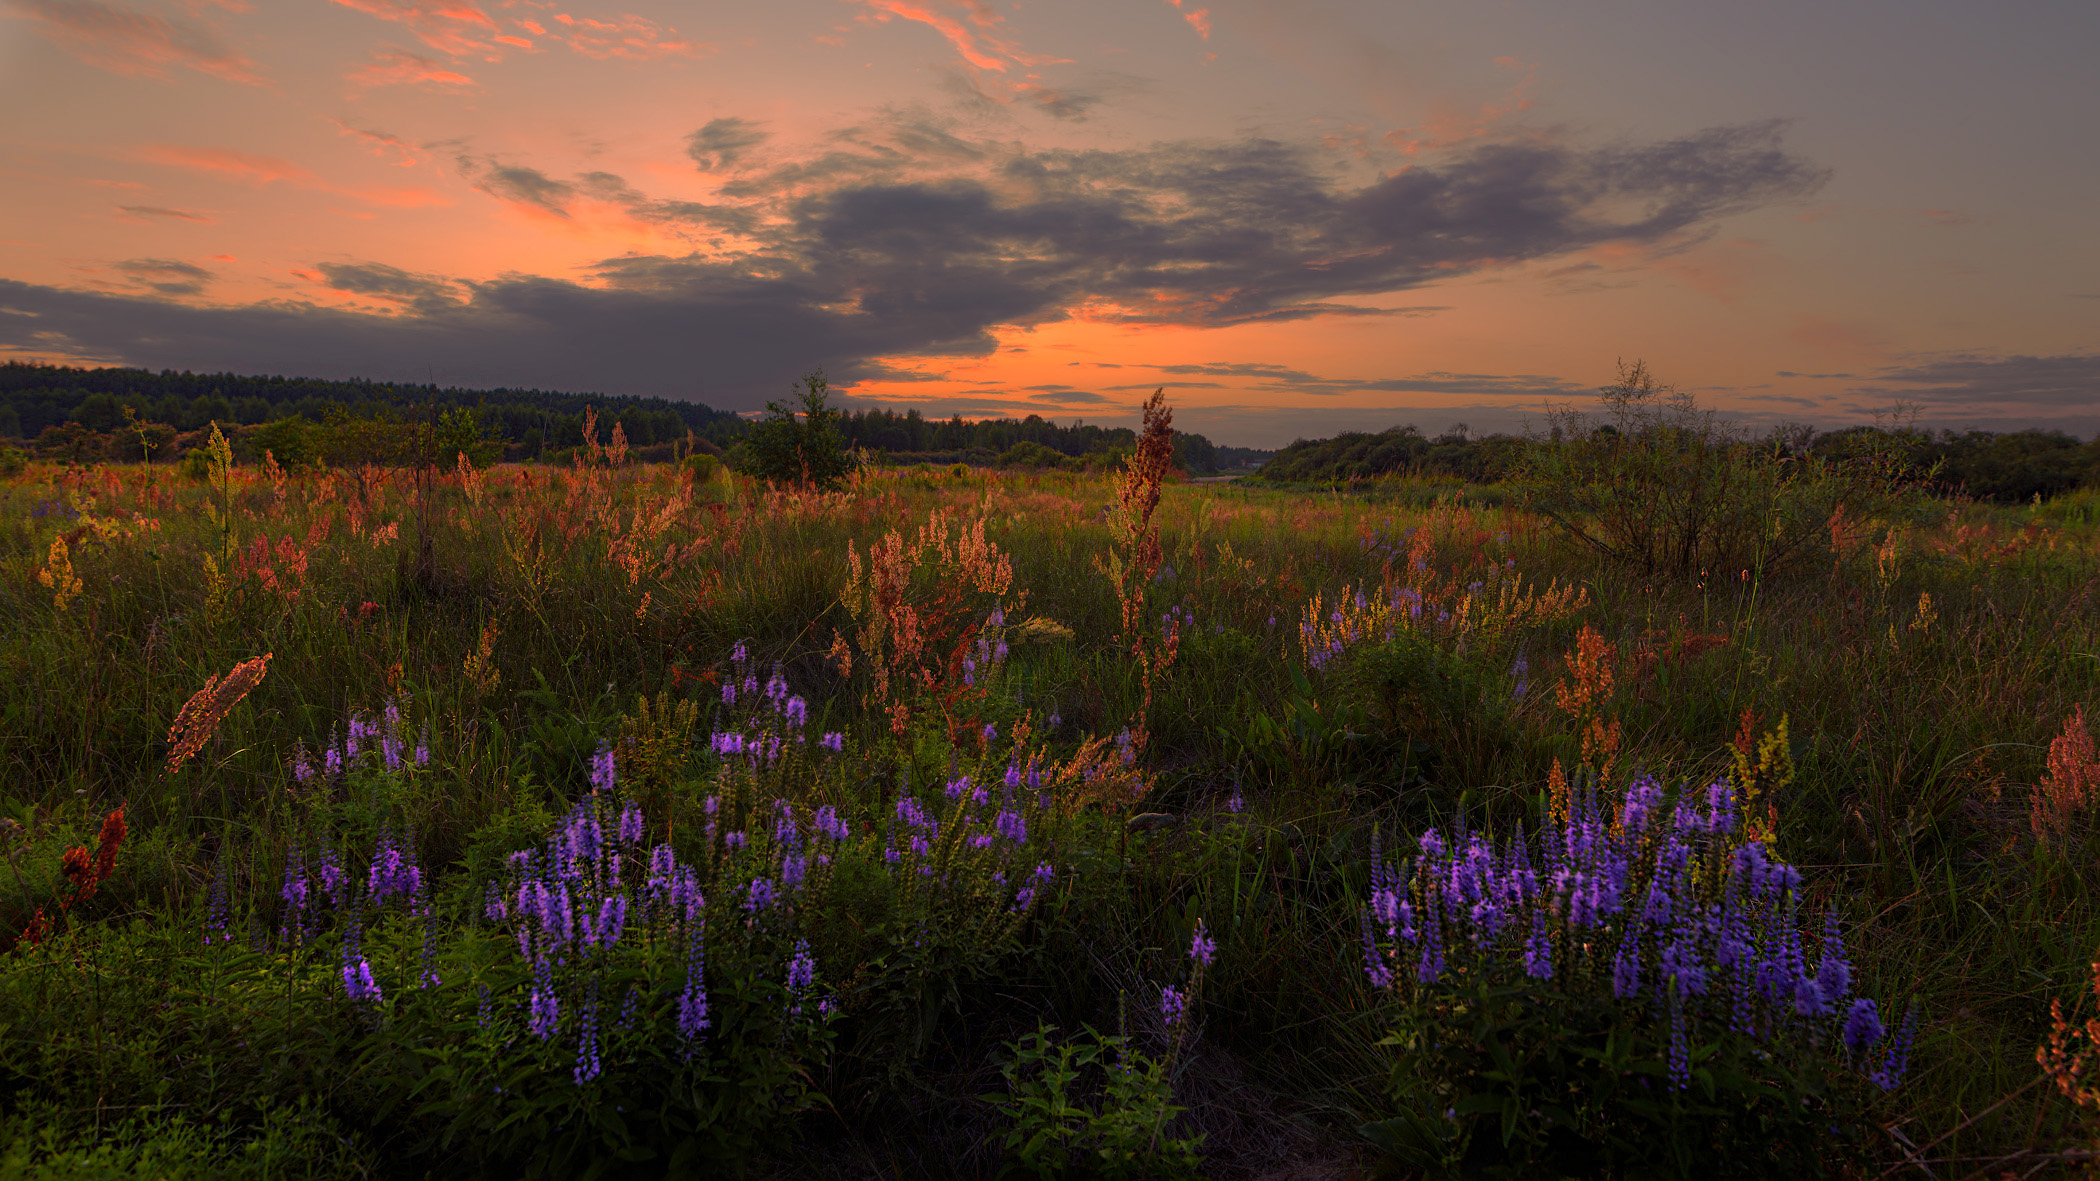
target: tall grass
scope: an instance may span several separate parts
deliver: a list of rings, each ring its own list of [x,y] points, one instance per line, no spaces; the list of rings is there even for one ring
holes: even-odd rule
[[[811,731],[843,734],[853,798],[876,810],[983,759],[982,727],[1125,785],[1061,796],[1059,859],[1076,883],[993,960],[913,993],[913,1020],[884,1023],[849,1009],[836,1051],[809,1075],[820,1102],[750,1164],[784,1171],[991,1167],[1002,1048],[1038,1028],[1125,1025],[1134,1047],[1175,1060],[1182,1135],[1205,1131],[1211,1170],[1370,1152],[1349,1129],[1378,1115],[1391,1059],[1357,945],[1372,852],[1434,824],[1535,825],[1566,776],[1712,778],[1784,719],[1790,775],[1769,779],[1775,847],[1806,874],[1806,902],[1844,916],[1864,987],[1920,1001],[1916,1074],[1875,1112],[1888,1161],[1956,1127],[1933,1155],[1977,1158],[2056,1142],[2066,1116],[2033,1096],[1969,1120],[2033,1079],[2052,999],[2077,997],[2100,932],[2090,802],[2038,833],[2029,806],[2068,716],[2100,714],[2100,533],[2075,505],[1855,520],[1789,576],[1678,577],[1600,560],[1519,507],[1170,484],[1150,519],[1159,548],[1120,589],[1099,572],[1130,539],[1116,480],[1066,473],[864,474],[839,493],[766,490],[727,475],[597,466],[300,473],[227,466],[200,483],[145,468],[32,466],[0,481],[0,778],[12,871],[0,877],[0,946],[53,906],[63,859],[121,805],[132,829],[113,872],[51,939],[0,953],[0,1052],[9,1154],[52,1162],[110,1136],[224,1163],[247,1151],[414,1172],[467,1160],[430,1139],[367,1018],[326,979],[271,975],[286,857],[345,802],[295,779],[293,764],[391,703],[432,757],[384,806],[461,924],[506,853],[531,846],[590,789],[596,751],[650,734],[683,701],[698,707],[691,738],[620,756],[624,783],[652,785],[651,823],[692,841],[726,765],[708,749],[735,645],[806,699]],[[934,572],[908,584],[929,635],[908,723],[876,707],[867,659],[840,673],[867,623],[845,601],[857,558],[933,522],[982,531],[1012,572],[999,594]],[[168,727],[210,679],[268,654],[268,671],[172,771]],[[1218,939],[1189,1041],[1173,1040],[1156,1008],[1200,918]],[[228,910],[250,963],[202,959],[200,939],[221,895]],[[996,601],[1004,659],[966,671]],[[295,1119],[268,1097],[291,1084],[314,1095]],[[837,971],[880,977],[880,956],[859,951]],[[1608,691],[1556,693],[1604,667]],[[1136,726],[1145,740],[1125,764],[1116,738]]]

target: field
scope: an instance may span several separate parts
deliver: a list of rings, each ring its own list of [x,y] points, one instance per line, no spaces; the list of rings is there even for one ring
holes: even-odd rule
[[[220,462],[200,481],[165,466],[28,466],[0,483],[0,770],[10,871],[0,878],[0,1151],[8,1171],[53,1176],[798,1175],[1346,1176],[1359,1169],[1771,1175],[1805,1159],[1842,1176],[2020,1174],[2091,1142],[2089,1120],[2037,1066],[2054,1002],[2090,1014],[2099,765],[2086,738],[2100,693],[2100,500],[2087,491],[2020,508],[1913,501],[1899,514],[1823,521],[1811,561],[1664,575],[1605,561],[1513,496],[1393,484],[1345,495],[1056,472],[870,470],[828,493],[592,456],[569,465],[301,471]],[[1551,899],[1586,817],[1649,883],[1674,848],[1690,859],[1683,895],[1584,920]],[[1721,948],[1741,913],[1826,991],[1760,1000]],[[1711,986],[1671,973],[1669,931],[1703,949]],[[1739,913],[1730,867],[1766,866],[1771,898]],[[1884,1035],[1838,1027],[1873,997]]]

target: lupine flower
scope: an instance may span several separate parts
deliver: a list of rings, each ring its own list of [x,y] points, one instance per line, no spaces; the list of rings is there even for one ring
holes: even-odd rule
[[[419,904],[425,919],[417,987],[426,989],[441,985],[442,981],[437,971],[438,930],[436,910],[425,899]]]
[[[792,696],[787,699],[784,710],[785,719],[790,726],[797,729],[801,728],[807,721],[807,704],[801,696]]]
[[[215,871],[207,903],[206,923],[202,943],[207,946],[214,942],[214,934],[219,942],[231,942],[232,936],[228,929],[228,901],[225,880],[225,868],[222,863]]]
[[[995,822],[995,827],[999,833],[1017,845],[1025,843],[1027,838],[1026,822],[1021,813],[1010,808],[1001,811]]]
[[[803,857],[794,855],[783,856],[780,873],[781,889],[792,894],[800,888],[806,873],[807,860]]]
[[[1525,944],[1523,965],[1526,975],[1533,979],[1543,980],[1551,979],[1553,975],[1552,948],[1545,926],[1545,912],[1541,909],[1534,910],[1532,930]]]
[[[848,839],[850,832],[846,824],[838,815],[834,806],[826,804],[820,807],[815,815],[814,824],[816,831],[827,839],[841,841]]]
[[[343,767],[343,754],[338,748],[331,746],[323,751],[323,773],[331,778],[340,777]]]
[[[1847,1050],[1855,1055],[1862,1053],[1881,1039],[1885,1030],[1878,1016],[1878,1007],[1873,999],[1864,997],[1855,1000],[1851,1006],[1843,1030],[1842,1037]]]
[[[632,846],[640,844],[643,839],[645,825],[643,812],[638,805],[630,802],[625,806],[618,821],[617,836],[621,843]]]
[[[1361,922],[1364,947],[1364,959],[1367,976],[1374,988],[1383,990],[1392,986],[1394,978],[1391,970],[1378,948],[1375,931],[1372,925],[1369,912],[1364,912]]]
[[[969,789],[969,781],[967,777],[959,777],[948,781],[944,788],[944,793],[950,800],[959,800]]]
[[[1022,778],[1019,767],[1016,763],[1010,762],[1003,777],[1003,785],[1009,792],[1021,786]]]
[[[842,732],[825,732],[819,744],[834,752],[842,752],[844,737]]]
[[[742,849],[748,843],[745,833],[741,831],[733,831],[726,834],[724,838],[725,847],[733,851]]]
[[[747,889],[744,909],[754,914],[772,907],[777,899],[777,891],[769,878],[754,878]]]
[[[791,997],[790,1012],[799,1016],[802,1010],[801,995],[815,984],[816,965],[806,939],[798,940],[795,952],[787,967],[785,982]]]
[[[1892,1090],[1899,1085],[1907,1072],[1908,1057],[1918,1015],[1914,1006],[1907,1013],[1905,1020],[1890,1043],[1888,1051],[1880,1068],[1870,1074],[1869,1078],[1884,1091]]]
[[[419,767],[427,766],[430,760],[429,741],[429,728],[427,722],[422,729],[418,744],[414,750],[412,758],[415,765]]]
[[[593,979],[589,997],[581,1012],[578,1057],[573,1079],[577,1085],[583,1085],[597,1078],[601,1071],[599,1048],[599,998],[597,981]]]
[[[345,963],[343,970],[343,978],[349,999],[356,1003],[377,1003],[383,999],[381,989],[374,979],[367,959],[359,955],[354,963]]]
[[[686,985],[679,998],[677,1025],[680,1035],[689,1042],[697,1037],[709,1027],[708,1008],[704,982],[705,962],[703,932],[696,926],[688,936]]]
[[[296,746],[291,768],[295,781],[303,785],[309,782],[315,773],[306,750],[302,742]]]
[[[593,792],[610,792],[616,781],[616,761],[614,752],[609,745],[601,743],[592,759],[590,780]]]
[[[549,1040],[558,1029],[560,1010],[559,1000],[550,989],[536,986],[530,995],[528,1005],[528,1030],[541,1041]]]
[[[1164,1021],[1170,1029],[1177,1028],[1186,1017],[1188,1008],[1188,996],[1174,986],[1170,985],[1162,989],[1161,1012]]]
[[[1212,963],[1216,950],[1216,942],[1208,933],[1201,918],[1196,922],[1189,950],[1190,957],[1201,967],[1208,967]]]

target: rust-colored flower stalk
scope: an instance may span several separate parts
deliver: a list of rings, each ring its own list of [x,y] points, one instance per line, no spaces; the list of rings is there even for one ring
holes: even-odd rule
[[[186,760],[199,751],[233,706],[243,699],[264,678],[267,664],[275,653],[267,653],[262,657],[237,664],[223,679],[215,675],[185,703],[167,734],[171,749],[167,764],[171,772],[179,771]]]

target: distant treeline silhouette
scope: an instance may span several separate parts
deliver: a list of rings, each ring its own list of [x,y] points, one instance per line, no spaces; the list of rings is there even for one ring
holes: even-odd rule
[[[1462,427],[1432,438],[1409,425],[1374,434],[1353,432],[1326,439],[1297,441],[1282,449],[1255,473],[1259,480],[1283,484],[1341,486],[1383,480],[1422,478],[1489,484],[1519,477],[1540,440],[1504,434],[1473,437]],[[2100,437],[2088,443],[2060,431],[2036,430],[2003,433],[1905,430],[1889,431],[1913,475],[1927,478],[1937,490],[2001,502],[2023,502],[2039,496],[2045,499],[2081,487],[2100,487]],[[1877,428],[1859,427],[1821,434],[1802,428],[1747,445],[1826,455],[1854,449]]]
[[[72,455],[94,450],[82,432],[111,437],[127,424],[126,407],[139,422],[162,424],[183,435],[211,424],[254,427],[298,417],[319,424],[348,418],[409,420],[426,414],[471,409],[479,433],[514,459],[540,458],[581,446],[585,408],[595,408],[603,432],[618,422],[634,449],[668,448],[691,435],[710,451],[730,449],[750,432],[750,419],[696,402],[509,388],[477,389],[406,383],[210,374],[119,368],[78,368],[10,362],[0,366],[0,437],[27,440],[42,451]],[[1021,419],[931,419],[916,411],[871,410],[844,413],[838,425],[847,445],[909,461],[1055,466],[1062,460],[1106,462],[1135,446],[1134,431],[1077,422],[1064,427],[1033,414]],[[1195,474],[1254,467],[1271,455],[1271,451],[1217,446],[1200,434],[1177,432],[1176,463]]]

